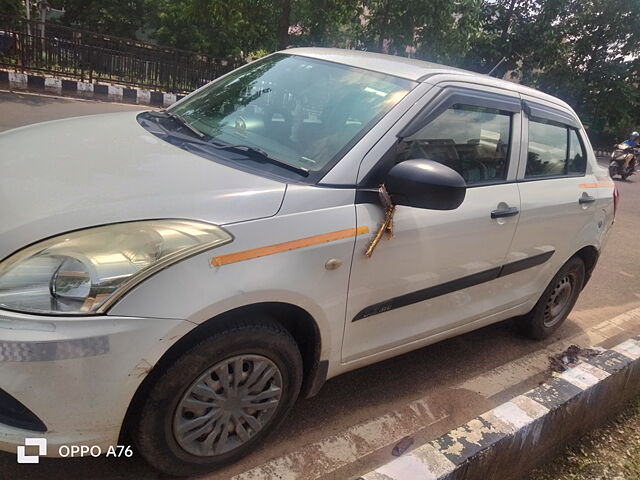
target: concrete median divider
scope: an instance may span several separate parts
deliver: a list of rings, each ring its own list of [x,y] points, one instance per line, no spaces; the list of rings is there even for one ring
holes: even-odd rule
[[[569,441],[600,425],[620,410],[624,404],[640,394],[640,337],[634,337],[610,349],[583,360],[575,366],[553,377],[539,386],[487,412],[430,442],[415,448],[362,476],[360,480],[490,480],[494,479],[511,480],[526,478],[528,472],[562,450]]]
[[[96,100],[166,107],[181,99],[185,95],[155,91],[150,91],[145,89],[94,82],[85,82],[78,80],[63,79],[39,75],[0,70],[0,89],[4,86],[11,90],[38,92]]]

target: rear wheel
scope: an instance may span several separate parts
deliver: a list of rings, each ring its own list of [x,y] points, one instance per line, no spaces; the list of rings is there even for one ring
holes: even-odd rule
[[[579,257],[572,257],[560,270],[551,281],[534,307],[530,312],[519,319],[519,325],[523,333],[531,338],[540,340],[546,338],[554,332],[565,320],[575,304],[584,284],[585,276],[585,264]]]
[[[231,323],[185,352],[155,380],[133,422],[132,434],[139,452],[155,468],[171,475],[197,475],[216,469],[234,461],[255,449],[256,445],[283,420],[298,396],[302,379],[302,360],[297,344],[288,332],[278,324],[268,319],[250,321],[238,321]]]

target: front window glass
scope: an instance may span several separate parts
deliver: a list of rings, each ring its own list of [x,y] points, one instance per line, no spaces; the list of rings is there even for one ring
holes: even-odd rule
[[[465,180],[468,185],[497,182],[505,180],[507,175],[511,124],[511,113],[488,108],[466,105],[454,105],[413,135],[404,139],[399,146],[399,161],[414,158],[425,158],[439,162],[457,171]]]
[[[223,144],[236,145],[259,149],[278,160],[313,172],[323,170],[346,148],[359,138],[415,86],[415,82],[366,70],[299,56],[276,54],[255,62],[206,87],[185,101],[168,110],[180,116],[209,140]]]

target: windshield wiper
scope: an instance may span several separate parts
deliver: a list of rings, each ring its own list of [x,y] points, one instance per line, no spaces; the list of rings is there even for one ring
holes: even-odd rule
[[[210,140],[205,140],[206,136],[193,127],[181,116],[165,110],[147,112],[151,117],[171,118],[183,125],[198,136],[200,140],[194,138],[177,132],[170,132],[169,135],[199,146],[206,147],[207,149],[226,150],[237,150],[260,156],[264,160],[281,167],[305,176],[309,176],[310,172],[307,168],[296,166],[280,160],[271,156],[265,151],[259,148],[240,144],[231,144],[223,142],[214,138]]]
[[[159,114],[161,116],[166,118],[167,117],[172,119],[189,130],[193,133],[199,138],[202,139],[206,138],[205,134],[204,134],[191,125],[185,118],[178,114],[165,110],[161,110],[156,112],[150,112],[154,116]]]
[[[309,176],[310,171],[304,167],[296,166],[273,157],[263,150],[262,149],[246,145],[238,144],[216,144],[212,142],[211,146],[216,149],[223,150],[238,150],[257,155],[265,160],[282,167],[296,172],[305,176]]]
[[[165,111],[166,115],[175,120],[188,129],[201,139],[205,138],[205,134],[204,134],[191,125],[185,118],[178,114],[171,112]]]

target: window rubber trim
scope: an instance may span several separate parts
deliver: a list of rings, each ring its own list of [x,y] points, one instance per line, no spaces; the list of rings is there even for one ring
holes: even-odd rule
[[[461,87],[446,87],[443,91],[435,100],[435,104],[431,102],[398,133],[397,137],[401,139],[413,135],[437,117],[443,112],[452,106],[458,104],[489,108],[512,113],[519,113],[522,109],[522,100],[518,97],[512,97],[499,94]]]
[[[580,130],[581,126],[579,121],[569,114],[558,109],[527,100],[522,100],[522,108],[529,118],[530,120],[541,119],[559,123],[566,127],[569,127]]]

